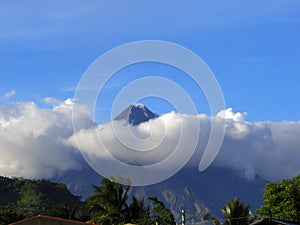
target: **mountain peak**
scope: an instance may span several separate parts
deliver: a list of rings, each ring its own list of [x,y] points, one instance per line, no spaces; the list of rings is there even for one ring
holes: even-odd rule
[[[117,116],[113,119],[116,120],[124,120],[128,121],[128,123],[133,125],[137,125],[144,122],[148,121],[151,119],[158,117],[158,115],[150,111],[145,105],[141,104],[131,104]]]
[[[142,109],[145,108],[145,105],[140,103],[134,103],[136,104],[132,104],[129,106],[140,108]]]

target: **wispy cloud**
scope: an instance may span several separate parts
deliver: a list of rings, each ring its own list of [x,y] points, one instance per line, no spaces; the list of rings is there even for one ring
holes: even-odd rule
[[[84,91],[99,91],[99,88],[101,87],[98,87],[93,84],[90,84],[92,85],[82,87],[81,85],[80,89],[78,86],[71,86],[62,88],[62,91],[67,92]],[[102,89],[110,89],[119,88],[125,85],[128,81],[126,79],[122,79],[122,80],[110,82],[105,83]]]
[[[12,97],[16,94],[16,91],[14,90],[10,90],[12,91],[7,92],[3,95],[3,99],[7,100],[8,99]]]
[[[63,101],[60,101],[54,98],[50,97],[47,97],[43,99],[43,102],[47,104],[54,105],[58,105],[63,103]]]

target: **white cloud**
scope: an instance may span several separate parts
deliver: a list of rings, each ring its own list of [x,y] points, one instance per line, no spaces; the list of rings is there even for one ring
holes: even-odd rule
[[[232,108],[222,112],[216,117],[210,117],[206,115],[186,115],[173,113],[167,113],[154,120],[132,127],[125,126],[124,121],[103,124],[96,126],[90,119],[90,113],[86,107],[78,105],[76,116],[77,123],[82,129],[77,133],[80,143],[81,151],[91,154],[95,160],[101,158],[105,160],[103,150],[99,149],[99,140],[108,148],[110,152],[123,161],[143,165],[148,165],[161,160],[170,155],[181,135],[181,126],[185,128],[185,134],[190,137],[195,136],[193,124],[200,123],[200,134],[196,152],[190,163],[191,166],[198,166],[199,161],[208,140],[211,120],[216,120],[221,127],[226,121],[227,125],[224,141],[220,152],[213,164],[214,166],[230,168],[249,179],[253,178],[258,175],[270,180],[275,180],[290,177],[300,173],[300,166],[299,162],[300,154],[300,121],[264,122],[252,122],[246,121],[246,113],[234,113]],[[50,178],[62,172],[75,169],[80,169],[79,156],[73,133],[72,118],[73,101],[69,99],[49,109],[39,108],[35,103],[27,102],[0,106],[0,174],[7,176],[20,176],[28,178]],[[141,154],[137,154],[132,148],[148,150],[154,149],[146,158]],[[183,152],[191,146],[187,140],[184,144]],[[131,131],[138,139],[131,135]],[[116,130],[118,135],[114,135]],[[126,143],[126,147],[121,143]]]
[[[114,156],[124,162],[142,165],[152,164],[161,160],[171,154],[177,143],[181,134],[181,126],[186,127],[190,126],[190,129],[185,129],[185,135],[192,137],[195,133],[195,129],[191,125],[198,122],[200,125],[200,134],[197,149],[189,165],[197,166],[207,143],[210,132],[210,123],[214,119],[220,127],[226,122],[227,126],[224,140],[219,154],[213,164],[214,166],[230,168],[236,171],[242,176],[252,180],[257,175],[261,176],[271,181],[296,175],[300,173],[300,166],[299,162],[300,154],[300,142],[299,138],[300,134],[300,121],[290,122],[285,121],[281,122],[246,122],[246,113],[236,113],[230,108],[219,113],[217,117],[209,117],[205,115],[191,116],[193,115],[183,115],[171,113],[165,114],[154,120],[138,125],[140,126],[130,127],[121,122],[108,123],[100,125],[95,129],[82,130],[77,135],[80,144],[81,150],[91,158],[99,163],[103,163],[108,159],[104,149],[108,150]],[[139,153],[131,149],[140,149],[147,150],[152,149],[149,154]],[[191,143],[187,142],[182,150],[183,154],[190,147]],[[67,141],[74,147],[75,142],[74,137]]]
[[[237,122],[228,120],[227,123],[226,134],[222,149],[215,162],[215,165],[232,168],[240,172],[240,174],[250,179],[258,175],[272,181],[293,176],[300,173],[300,166],[299,162],[300,154],[300,140],[297,138],[300,134],[300,121],[290,122],[285,121],[279,122],[257,122],[253,123],[247,122]]]
[[[240,113],[241,112],[234,113],[232,108],[229,108],[225,110],[221,110],[217,115],[217,117],[224,118],[222,119],[227,119],[228,121],[228,119],[239,122],[245,122],[246,120],[247,114],[246,112]]]
[[[148,165],[160,161],[172,153],[176,146],[181,135],[181,127],[185,130],[193,130],[193,124],[198,121],[197,116],[191,116],[176,114],[172,112],[161,116],[157,119],[135,126],[129,126],[123,121],[115,121],[99,125],[95,128],[84,130],[82,130],[76,134],[76,136],[80,143],[81,151],[96,157],[105,157],[104,160],[108,159],[104,149],[123,161],[141,165]],[[67,142],[74,147],[77,147],[74,135]],[[189,134],[186,138],[192,138],[193,134]]]
[[[63,144],[63,138],[69,137],[73,134],[72,121],[72,101],[68,100],[51,109],[41,109],[34,102],[18,103],[0,106],[0,175],[33,178],[50,178],[61,172],[73,169],[80,169],[80,165],[78,161],[78,152],[71,148]],[[84,109],[82,110],[82,117],[88,125],[87,116]]]

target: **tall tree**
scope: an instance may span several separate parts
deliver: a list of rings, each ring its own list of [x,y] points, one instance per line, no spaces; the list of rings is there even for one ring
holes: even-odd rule
[[[132,201],[128,208],[128,216],[129,222],[134,223],[140,224],[143,220],[144,222],[147,216],[148,211],[149,213],[149,207],[146,206],[145,203],[144,199],[139,200],[134,196],[133,195]]]
[[[246,205],[238,198],[234,198],[236,199],[230,199],[222,208],[222,212],[225,218],[225,225],[246,225],[250,223],[253,219],[253,216],[248,205]]]
[[[265,185],[265,192],[263,196],[264,202],[263,206],[255,212],[263,218],[272,218],[279,219],[288,220],[300,223],[300,175],[296,176],[298,177],[293,177],[289,179],[283,180],[280,182],[276,182]]]
[[[156,198],[156,197],[153,196],[148,198],[151,202],[152,207],[151,216],[152,224],[155,224],[156,222],[160,225],[175,225],[175,220],[173,215],[169,209],[165,207],[164,203]]]
[[[104,225],[115,225],[129,223],[133,223],[141,225],[153,225],[157,222],[161,225],[175,225],[174,217],[170,210],[165,207],[164,203],[160,201],[155,197],[150,197],[149,199],[151,207],[143,200],[145,199],[140,200],[135,197],[132,198],[132,201],[128,206],[127,201],[128,197],[128,193],[131,187],[128,183],[128,185],[121,184],[116,182],[114,178],[109,179],[103,178],[100,186],[93,186],[95,193],[89,198],[88,198],[85,204],[89,210],[90,214],[91,222]]]
[[[225,204],[223,206],[221,210],[223,215],[224,215],[224,225],[246,225],[252,222],[254,218],[250,210],[249,206],[244,204],[239,198],[234,198],[236,199],[231,199]],[[206,220],[210,220],[212,224],[217,225],[222,225],[221,221],[214,217],[209,214],[206,214],[203,219]]]
[[[126,220],[127,203],[126,203],[128,196],[128,192],[130,188],[130,185],[125,185],[117,183],[113,178],[109,179],[103,178],[101,182],[102,186],[98,186],[94,185],[93,187],[95,192],[87,201],[87,204],[90,210],[92,222],[105,225],[107,224],[111,225],[112,224],[116,225],[125,222]]]

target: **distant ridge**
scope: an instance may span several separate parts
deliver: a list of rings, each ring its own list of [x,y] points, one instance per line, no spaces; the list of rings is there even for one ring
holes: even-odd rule
[[[158,117],[158,115],[150,111],[145,105],[141,104],[131,104],[117,116],[113,119],[118,121],[122,120],[124,120],[128,121],[128,123],[133,125],[137,125],[144,122],[148,121],[157,117]]]

